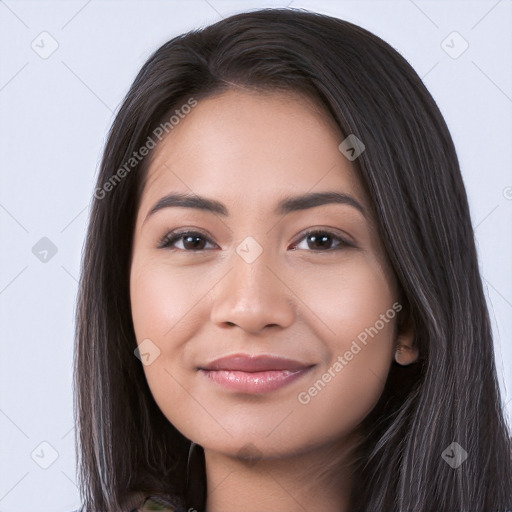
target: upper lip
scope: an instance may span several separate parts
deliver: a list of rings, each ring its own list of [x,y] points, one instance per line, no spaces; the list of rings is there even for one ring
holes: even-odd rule
[[[267,355],[258,355],[254,356],[242,354],[236,354],[220,358],[204,366],[199,367],[199,369],[208,370],[229,370],[251,372],[257,372],[275,370],[281,370],[298,371],[314,365],[286,358]]]

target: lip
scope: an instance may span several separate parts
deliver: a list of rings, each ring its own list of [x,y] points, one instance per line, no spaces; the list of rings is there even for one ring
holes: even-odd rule
[[[222,370],[231,371],[254,372],[262,372],[276,370],[287,370],[293,372],[302,370],[313,365],[306,363],[302,363],[298,361],[286,358],[268,355],[258,355],[254,356],[242,354],[235,354],[225,357],[219,358],[204,366],[199,367],[199,369],[206,370]]]
[[[316,365],[279,357],[262,355],[258,356],[250,356],[238,354],[218,359],[207,365],[197,369],[211,381],[233,391],[252,394],[259,394],[277,390],[299,379],[311,370]]]

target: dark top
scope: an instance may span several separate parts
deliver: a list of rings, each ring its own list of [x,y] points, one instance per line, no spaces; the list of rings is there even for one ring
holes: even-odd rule
[[[131,512],[186,512],[186,510],[181,503],[176,503],[172,505],[166,504],[161,500],[156,497],[147,497],[143,502],[138,508],[132,510]]]
[[[181,503],[177,503],[174,505],[164,504],[159,498],[155,497],[148,497],[137,507],[129,512],[187,512]],[[80,512],[78,509],[72,512]]]

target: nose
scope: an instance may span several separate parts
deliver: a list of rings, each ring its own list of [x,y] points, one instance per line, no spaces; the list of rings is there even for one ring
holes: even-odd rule
[[[229,261],[231,268],[220,282],[215,286],[211,314],[211,321],[223,328],[237,326],[249,333],[257,334],[266,327],[277,327],[286,328],[293,323],[296,313],[296,303],[289,277],[285,276],[281,266],[271,261],[268,253],[264,250],[255,260],[249,263],[236,252]]]

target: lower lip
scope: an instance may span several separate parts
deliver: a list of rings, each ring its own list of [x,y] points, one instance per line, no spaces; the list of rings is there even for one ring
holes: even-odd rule
[[[279,389],[295,381],[307,373],[313,367],[309,367],[296,371],[275,370],[258,372],[249,372],[230,370],[199,370],[205,375],[213,381],[231,390],[246,393],[265,393]]]

